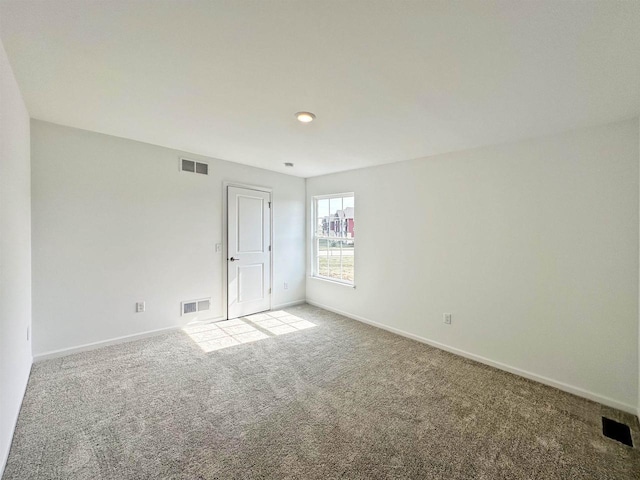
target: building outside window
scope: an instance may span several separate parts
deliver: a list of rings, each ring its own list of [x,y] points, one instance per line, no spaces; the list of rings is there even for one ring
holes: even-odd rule
[[[354,281],[355,259],[355,198],[353,193],[318,196],[313,197],[314,238],[313,247],[313,276],[352,285]]]

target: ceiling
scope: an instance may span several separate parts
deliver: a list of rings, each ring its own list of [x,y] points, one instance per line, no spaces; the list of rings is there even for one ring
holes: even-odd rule
[[[0,33],[32,118],[123,137],[305,177],[515,140],[634,117],[640,113],[640,1],[498,1],[296,0],[248,1],[78,0],[0,0]],[[299,124],[293,114],[301,110],[313,111],[318,117],[312,124]],[[285,168],[283,162],[294,162],[295,168]]]

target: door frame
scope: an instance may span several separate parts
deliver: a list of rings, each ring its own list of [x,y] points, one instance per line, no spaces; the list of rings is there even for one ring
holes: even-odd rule
[[[222,261],[223,265],[222,272],[222,287],[223,311],[222,319],[229,319],[228,314],[228,269],[229,265],[228,256],[228,187],[236,187],[268,193],[271,204],[269,224],[270,224],[270,235],[269,242],[271,249],[269,257],[270,269],[270,277],[269,279],[271,292],[269,295],[269,310],[271,310],[273,303],[272,299],[273,295],[273,261],[275,248],[273,240],[273,220],[274,214],[273,189],[269,187],[253,185],[230,181],[223,181],[222,206]]]

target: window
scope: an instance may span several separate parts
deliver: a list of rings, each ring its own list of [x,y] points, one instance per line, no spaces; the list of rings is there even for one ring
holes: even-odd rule
[[[314,236],[313,253],[313,276],[353,285],[354,281],[355,226],[354,221],[354,193],[350,193],[313,197]]]

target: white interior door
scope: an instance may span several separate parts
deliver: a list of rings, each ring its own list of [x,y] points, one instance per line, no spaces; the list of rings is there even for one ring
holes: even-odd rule
[[[228,244],[227,254],[228,278],[228,318],[235,318],[267,310],[271,307],[271,243],[270,193],[251,189],[228,186],[227,194]]]

